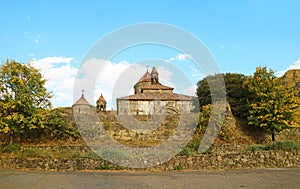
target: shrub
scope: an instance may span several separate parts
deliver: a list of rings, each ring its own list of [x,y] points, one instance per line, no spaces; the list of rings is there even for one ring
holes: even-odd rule
[[[282,141],[278,141],[270,144],[265,147],[266,150],[287,150],[294,149],[298,150],[300,149],[300,145],[294,141],[292,140],[286,140]]]
[[[174,165],[173,168],[175,170],[182,170],[182,168],[183,168],[181,164],[177,165]]]

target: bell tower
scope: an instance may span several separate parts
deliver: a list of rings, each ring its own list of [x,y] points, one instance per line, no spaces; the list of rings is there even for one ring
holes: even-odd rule
[[[159,83],[158,74],[158,73],[155,67],[153,67],[151,73],[151,84],[155,84]]]

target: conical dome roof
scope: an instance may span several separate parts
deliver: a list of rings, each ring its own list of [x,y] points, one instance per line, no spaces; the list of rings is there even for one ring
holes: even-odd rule
[[[138,83],[147,82],[151,82],[151,76],[149,72],[148,73],[148,69],[147,72],[142,76],[138,82]]]
[[[106,101],[103,96],[101,92],[101,96],[98,98],[97,102],[105,102],[106,104]]]

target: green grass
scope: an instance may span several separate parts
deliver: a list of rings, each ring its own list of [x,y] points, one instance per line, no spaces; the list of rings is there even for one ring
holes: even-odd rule
[[[282,141],[278,141],[270,144],[265,147],[266,150],[289,150],[293,149],[298,150],[300,149],[300,145],[294,141],[292,140],[286,140]]]
[[[300,150],[300,144],[292,140],[284,140],[282,141],[277,141],[267,145],[262,145],[258,144],[252,145],[246,148],[245,151],[252,152],[263,150]]]
[[[96,154],[91,150],[90,150],[83,152],[77,149],[73,148],[65,148],[55,147],[45,148],[41,148],[30,146],[22,146],[19,144],[13,144],[11,145],[6,145],[0,146],[0,153],[2,157],[11,157],[22,158],[26,157],[39,158],[87,158],[96,158],[100,157]]]
[[[118,165],[114,165],[110,163],[105,161],[102,165],[98,166],[95,167],[95,170],[122,170],[123,168],[123,167]]]
[[[260,144],[253,144],[255,145],[251,145],[244,150],[247,152],[253,152],[263,150],[265,150],[265,146]]]

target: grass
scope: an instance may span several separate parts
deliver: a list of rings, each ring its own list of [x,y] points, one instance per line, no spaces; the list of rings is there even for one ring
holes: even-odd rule
[[[95,167],[95,170],[122,170],[123,168],[123,167],[118,165],[114,165],[108,162],[104,162],[102,165],[98,166]]]
[[[31,146],[22,146],[19,144],[14,144],[10,145],[6,145],[0,146],[0,153],[2,157],[9,157],[22,158],[26,157],[37,158],[85,158],[95,158],[100,157],[96,154],[91,150],[85,151],[81,151],[77,149],[71,148],[62,148],[58,146],[48,147],[42,148]]]
[[[263,150],[300,150],[300,144],[292,140],[285,140],[281,141],[277,141],[270,144],[264,145],[257,144],[253,145],[250,146],[245,149],[245,151],[252,152]]]

